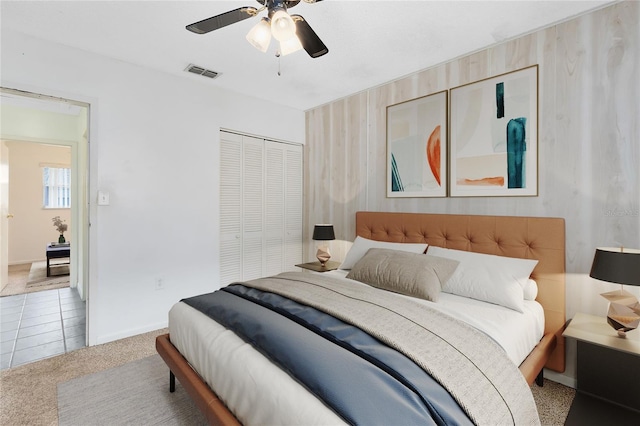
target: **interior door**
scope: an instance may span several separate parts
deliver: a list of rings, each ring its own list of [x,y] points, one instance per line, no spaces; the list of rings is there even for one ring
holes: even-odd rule
[[[9,209],[8,184],[9,182],[9,172],[8,149],[4,141],[0,141],[0,290],[3,289],[8,282],[8,221],[11,217]]]

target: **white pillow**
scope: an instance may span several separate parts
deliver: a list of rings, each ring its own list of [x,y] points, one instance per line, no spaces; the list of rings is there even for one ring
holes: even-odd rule
[[[430,246],[427,254],[456,260],[460,262],[452,277],[444,285],[441,291],[497,304],[523,313],[524,289],[531,273],[538,262],[537,260],[505,257]]]
[[[527,300],[532,301],[536,299],[538,292],[538,287],[536,282],[532,279],[528,279],[524,289],[523,290],[524,296],[524,300]]]
[[[379,248],[403,251],[415,253],[424,253],[428,245],[425,243],[400,243],[376,241],[357,236],[353,243],[353,244],[339,268],[343,270],[350,270],[367,252],[370,248]]]

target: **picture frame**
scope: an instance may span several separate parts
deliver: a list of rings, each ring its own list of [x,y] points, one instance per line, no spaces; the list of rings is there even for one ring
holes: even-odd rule
[[[451,197],[484,196],[538,196],[538,64],[518,70],[450,89],[450,143],[449,156],[450,184],[449,193]]]
[[[387,172],[387,197],[447,197],[447,171],[448,109],[448,94],[446,90],[389,106],[386,110]]]

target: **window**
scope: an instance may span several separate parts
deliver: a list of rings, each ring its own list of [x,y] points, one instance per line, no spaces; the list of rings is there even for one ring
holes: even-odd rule
[[[43,208],[70,208],[71,176],[71,168],[43,167]]]

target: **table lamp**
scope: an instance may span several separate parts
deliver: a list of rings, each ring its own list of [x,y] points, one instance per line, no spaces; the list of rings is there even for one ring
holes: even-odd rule
[[[597,248],[595,254],[591,270],[590,277],[604,281],[621,284],[620,290],[600,294],[610,302],[606,321],[618,332],[619,337],[626,337],[626,332],[637,328],[640,323],[640,304],[635,296],[623,289],[623,285],[640,286],[640,250],[619,248],[610,248]]]
[[[315,224],[312,239],[318,241],[327,241],[335,239],[334,229],[332,224]],[[328,244],[320,244],[318,248],[316,256],[322,267],[324,267],[326,263],[331,257],[328,248]]]

